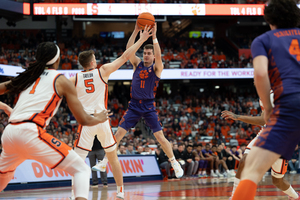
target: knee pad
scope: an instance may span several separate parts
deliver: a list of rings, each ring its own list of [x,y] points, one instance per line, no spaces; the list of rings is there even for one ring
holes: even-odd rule
[[[274,177],[279,179],[284,177],[284,174],[281,174],[274,172],[273,168],[271,171],[271,175]]]

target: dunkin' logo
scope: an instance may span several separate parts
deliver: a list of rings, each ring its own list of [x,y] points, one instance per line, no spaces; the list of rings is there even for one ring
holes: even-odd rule
[[[122,170],[124,174],[129,173],[143,173],[145,170],[143,168],[144,163],[142,159],[132,160],[134,159],[129,159],[127,160],[119,160],[121,165]],[[110,171],[108,170],[112,171],[111,165],[108,162],[107,169],[107,173]]]
[[[35,162],[32,162],[31,166],[32,166],[33,171],[36,178],[41,178],[45,175],[50,178],[55,177],[70,177],[72,176],[68,173],[62,170],[58,169],[51,169],[47,166],[46,165]]]

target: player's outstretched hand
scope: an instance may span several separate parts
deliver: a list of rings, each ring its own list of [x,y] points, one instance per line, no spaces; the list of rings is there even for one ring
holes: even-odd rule
[[[135,25],[135,31],[139,31],[138,32],[142,30],[142,28],[141,27],[137,25],[137,22]]]
[[[94,117],[96,118],[102,123],[109,119],[109,115],[110,116],[114,114],[109,111],[111,110],[104,110],[99,113],[96,113],[96,110],[94,113]]]
[[[6,113],[9,117],[12,111],[12,108],[6,104],[2,102],[0,102],[0,109],[4,110],[5,114]]]
[[[224,119],[228,119],[237,120],[238,117],[239,116],[229,111],[225,110],[221,112],[221,117],[226,118]]]
[[[140,31],[140,38],[142,41],[146,41],[151,35],[152,37],[152,30],[154,29],[149,29],[152,27],[147,25],[146,25],[144,29],[144,31]]]

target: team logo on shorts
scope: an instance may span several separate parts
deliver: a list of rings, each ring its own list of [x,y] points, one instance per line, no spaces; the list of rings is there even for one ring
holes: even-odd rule
[[[56,138],[52,138],[51,142],[56,146],[59,147],[61,146],[61,142],[60,141],[55,139]]]

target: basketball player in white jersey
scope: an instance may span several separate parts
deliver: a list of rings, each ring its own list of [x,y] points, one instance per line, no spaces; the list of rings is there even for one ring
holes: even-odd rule
[[[87,113],[93,114],[95,110],[99,112],[107,109],[108,87],[108,79],[111,73],[112,73],[121,67],[141,46],[151,35],[150,27],[146,26],[143,32],[140,32],[140,39],[130,48],[125,51],[122,56],[111,63],[106,64],[100,67],[100,69],[96,69],[97,65],[93,50],[81,52],[79,55],[79,62],[84,67],[84,71],[77,73],[76,77],[69,78],[75,84],[78,96],[79,99]],[[92,147],[95,135],[97,135],[97,137],[101,143],[106,153],[106,156],[111,164],[112,170],[117,186],[117,198],[124,199],[124,193],[122,169],[117,156],[117,142],[111,130],[109,121],[90,127],[84,126],[80,126],[78,130],[78,137],[75,142],[74,147],[75,152],[84,160]]]
[[[76,200],[88,200],[90,169],[75,152],[70,147],[46,132],[45,128],[57,110],[63,97],[65,97],[70,109],[79,123],[90,126],[105,122],[111,114],[106,111],[100,113],[96,113],[92,116],[86,113],[77,97],[76,89],[72,83],[64,76],[56,71],[59,65],[60,59],[60,52],[58,46],[51,42],[45,42],[38,45],[36,56],[37,61],[29,65],[28,69],[10,81],[6,82],[0,84],[0,94],[9,93],[14,93],[19,94],[19,98],[15,107],[12,111],[9,119],[9,123],[6,127],[2,136],[3,151],[0,157],[0,192],[4,189],[12,178],[18,165],[27,159],[33,159],[45,164],[52,169],[56,167],[65,171],[74,176],[74,188]]]
[[[284,176],[287,170],[288,162],[287,160],[279,158],[272,166],[272,172],[271,170],[273,184],[279,189],[281,190],[289,196],[289,200],[300,200],[300,198],[299,193],[296,192],[290,184],[289,182],[284,179]],[[243,116],[237,115],[229,111],[222,111],[222,117],[226,119],[238,120],[246,123],[263,126],[265,125],[264,116],[264,109],[263,105],[261,101],[259,101],[262,111],[261,116],[254,116],[256,117],[248,116]],[[236,188],[240,181],[241,174],[243,170],[246,158],[252,147],[256,141],[258,137],[263,130],[263,128],[262,128],[255,138],[250,142],[246,148],[243,158],[240,160],[238,170],[235,177],[233,190],[230,199],[232,198]],[[274,98],[274,94],[272,91],[270,94],[270,99],[272,103],[273,108],[274,106],[273,102]]]

